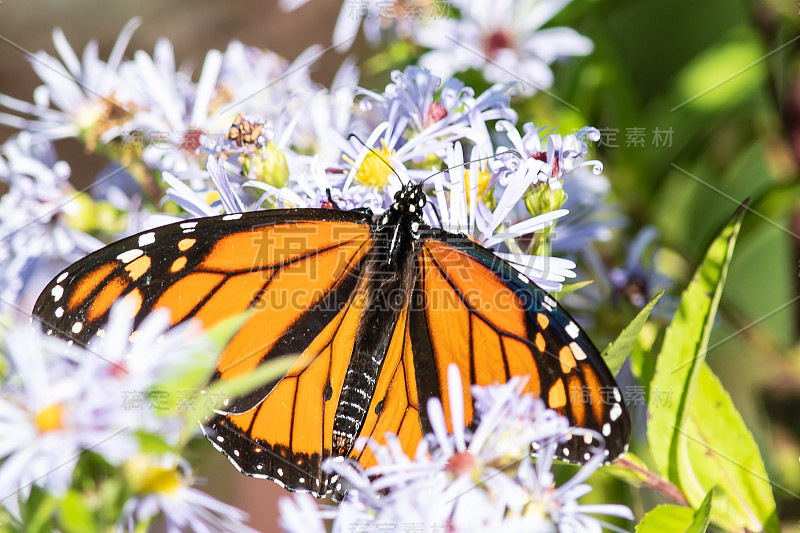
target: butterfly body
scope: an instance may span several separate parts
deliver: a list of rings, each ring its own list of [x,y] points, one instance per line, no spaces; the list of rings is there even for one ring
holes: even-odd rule
[[[440,396],[449,415],[446,367],[457,363],[462,375],[467,423],[475,423],[469,385],[502,383],[517,375],[529,379],[525,388],[568,417],[577,426],[594,429],[604,437],[609,461],[625,451],[630,428],[621,393],[593,344],[575,322],[549,295],[492,253],[468,238],[425,225],[422,214],[426,199],[420,184],[404,186],[387,212],[374,216],[364,212],[323,209],[275,210],[205,218],[173,224],[124,239],[93,254],[65,270],[46,287],[34,308],[46,331],[86,344],[102,327],[112,302],[124,297],[135,303],[137,324],[154,307],[170,308],[174,325],[195,318],[208,325],[250,309],[254,313],[234,337],[219,360],[214,379],[229,379],[245,374],[266,361],[282,355],[301,354],[291,370],[280,379],[242,397],[229,398],[204,425],[205,436],[245,474],[271,479],[293,490],[303,490],[322,497],[337,485],[320,467],[327,457],[350,457],[367,466],[375,462],[370,450],[359,446],[358,437],[382,438],[394,432],[409,455],[429,427],[426,400]],[[575,438],[566,442],[558,454],[566,460],[585,461],[594,443]]]

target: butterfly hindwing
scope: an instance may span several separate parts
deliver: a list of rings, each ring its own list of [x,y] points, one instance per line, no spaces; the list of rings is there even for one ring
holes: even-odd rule
[[[451,362],[458,364],[464,385],[465,415],[468,423],[473,417],[470,384],[485,385],[506,382],[512,376],[526,376],[526,391],[541,397],[548,406],[567,416],[574,425],[595,430],[603,435],[610,461],[623,453],[627,446],[630,424],[620,391],[597,350],[582,329],[556,301],[501,259],[464,237],[432,230],[419,246],[417,288],[423,299],[413,312],[425,317],[417,320],[419,331],[413,349],[417,368],[430,368],[427,387],[418,377],[419,389],[441,396],[447,419],[449,415],[446,368]],[[558,450],[564,460],[586,461],[590,443],[575,437]],[[424,407],[426,399],[423,395],[419,403]]]

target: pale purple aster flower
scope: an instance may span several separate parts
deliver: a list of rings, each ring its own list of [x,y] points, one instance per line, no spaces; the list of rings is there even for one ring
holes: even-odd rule
[[[518,116],[510,106],[511,84],[496,84],[476,98],[473,89],[465,86],[461,80],[450,77],[437,96],[442,80],[427,70],[414,66],[408,66],[403,72],[395,71],[391,74],[393,82],[387,85],[383,94],[378,94],[364,90],[360,91],[381,110],[389,125],[382,140],[389,147],[396,146],[401,136],[408,136],[408,131],[448,139],[452,131],[460,138],[465,130],[460,126],[469,125],[480,148],[492,147],[486,122],[496,120],[516,122]],[[481,150],[478,154],[482,157],[492,153]]]
[[[528,523],[537,524],[545,520],[555,523],[558,533],[600,533],[604,528],[622,533],[626,530],[600,520],[589,514],[600,514],[634,520],[634,515],[627,506],[619,504],[597,504],[581,505],[578,500],[590,492],[592,487],[584,482],[602,465],[605,458],[604,449],[597,449],[590,459],[568,480],[556,488],[552,465],[559,442],[553,439],[538,448],[536,462],[522,461],[515,476],[523,490],[519,493],[520,501],[509,517],[509,521],[521,525]],[[597,439],[603,439],[598,433],[585,430],[573,429],[572,434],[579,437],[582,431]]]
[[[279,519],[279,525],[286,533],[328,533],[323,519],[327,518],[318,505],[314,497],[307,493],[298,493],[290,497],[282,497],[278,502],[279,510],[280,514]]]
[[[411,36],[414,25],[423,17],[434,15],[436,11],[435,6],[439,4],[448,5],[440,0],[433,2],[391,2],[375,0],[344,0],[334,28],[333,37],[333,45],[338,52],[344,52],[352,46],[360,28],[362,28],[368,44],[375,45],[379,42],[383,34],[393,34],[395,38],[406,38]],[[307,3],[310,0],[279,0],[279,6],[286,11],[292,11]]]
[[[149,522],[158,515],[162,515],[167,533],[193,532],[208,533],[224,533],[235,532],[252,533],[256,532],[245,524],[248,518],[246,513],[230,505],[220,501],[194,487],[196,481],[193,477],[188,463],[173,456],[166,455],[158,458],[139,457],[132,459],[129,466],[137,471],[131,475],[141,478],[140,494],[127,501],[123,508],[122,515],[117,531],[133,532],[140,531],[138,524]]]
[[[81,59],[77,56],[60,29],[53,30],[53,41],[60,60],[42,51],[36,53],[31,59],[32,68],[43,82],[34,92],[34,104],[0,94],[0,106],[10,109],[15,115],[0,113],[0,122],[30,132],[36,142],[72,137],[80,137],[88,144],[98,141],[106,142],[120,135],[131,112],[129,105],[132,97],[128,84],[121,79],[119,72],[125,50],[133,33],[141,22],[135,17],[124,26],[114,46],[107,62],[100,60],[98,54],[98,44],[95,40],[88,42]],[[16,115],[28,115],[35,118],[27,119]]]
[[[117,463],[138,449],[136,436],[125,423],[121,405],[107,397],[101,398],[95,393],[98,382],[97,362],[112,367],[96,354],[68,345],[67,341],[50,337],[41,331],[38,324],[23,324],[6,333],[2,350],[10,365],[9,372],[0,400],[0,504],[14,511],[18,495],[25,497],[33,485],[41,486],[56,495],[61,495],[70,486],[73,471],[82,450],[92,450]]]
[[[293,133],[291,145],[299,152],[315,154],[325,161],[336,161],[347,144],[345,139],[353,125],[353,114],[356,109],[354,101],[360,73],[354,56],[349,56],[343,62],[337,72],[329,89],[319,90],[307,101],[298,125]]]
[[[651,226],[645,226],[634,236],[629,245],[623,266],[612,268],[608,273],[613,300],[617,300],[621,297],[627,299],[635,306],[640,308],[645,306],[652,297],[661,290],[670,290],[674,285],[674,281],[658,269],[658,260],[662,251],[658,243],[659,236],[657,228]],[[668,312],[663,316],[670,317],[677,307],[677,302],[665,299],[659,307],[661,312]]]
[[[460,19],[442,18],[430,18],[418,25],[414,30],[415,41],[431,50],[420,57],[420,64],[430,70],[447,76],[473,68],[482,72],[486,80],[493,82],[520,82],[524,92],[528,94],[549,88],[554,80],[549,65],[558,59],[589,54],[593,48],[591,40],[566,27],[542,29],[540,28],[568,4],[570,0],[457,0],[452,3],[459,8]]]
[[[51,144],[47,141],[36,142],[27,134],[21,134],[0,146],[0,180],[10,188],[0,199],[0,307],[23,305],[34,298],[50,276],[67,264],[102,246],[101,242],[82,232],[71,228],[68,220],[69,216],[78,214],[79,204],[75,201],[77,194],[69,183],[70,169],[66,162],[59,161]]]
[[[592,489],[584,483],[605,458],[604,449],[598,448],[587,464],[571,479],[557,487],[551,469],[556,447],[572,435],[590,434],[601,443],[603,438],[595,432],[569,427],[568,419],[545,407],[541,399],[522,393],[525,381],[517,377],[507,384],[472,388],[478,424],[474,432],[465,428],[465,409],[461,373],[454,364],[448,368],[447,416],[440,400],[433,398],[428,403],[428,416],[434,432],[420,442],[413,459],[406,456],[397,437],[389,433],[383,446],[370,441],[378,465],[362,470],[347,460],[326,461],[326,467],[337,474],[349,487],[344,501],[333,518],[332,531],[377,530],[385,523],[395,528],[427,531],[438,528],[455,533],[478,531],[526,532],[577,531],[600,531],[601,527],[616,528],[591,517],[588,512],[633,519],[629,508],[619,505],[580,505],[577,500]],[[310,516],[315,529],[331,512],[314,509],[310,498],[304,496],[293,504],[285,503],[284,510],[289,514],[282,524],[288,533],[303,531],[297,515],[302,510]],[[536,451],[536,464],[530,460],[531,449]]]
[[[217,158],[213,156],[207,156],[206,165],[206,170],[196,170],[170,173],[165,171],[163,178],[168,187],[166,193],[168,198],[172,200],[194,217],[205,217],[228,213],[236,213],[258,209],[258,205],[254,202],[252,197],[247,195],[243,188],[247,181],[241,174],[237,173],[238,167],[230,163],[224,158]]]
[[[575,134],[563,136],[537,129],[533,123],[527,123],[523,125],[524,136],[520,136],[515,126],[511,122],[500,121],[497,125],[498,131],[504,131],[513,147],[522,157],[522,161],[514,158],[505,159],[507,171],[514,172],[528,159],[538,160],[545,164],[536,167],[536,174],[532,179],[533,183],[547,183],[553,191],[562,188],[562,181],[565,175],[580,168],[589,168],[597,175],[601,175],[603,168],[602,162],[596,160],[580,161],[588,152],[588,141],[597,141],[600,137],[599,131],[591,127],[584,128]]]
[[[135,103],[138,109],[128,125],[124,143],[141,143],[143,161],[147,166],[160,170],[180,171],[199,168],[199,163],[205,156],[201,156],[201,147],[210,142],[206,137],[206,131],[227,128],[233,120],[225,118],[214,124],[209,119],[209,106],[214,95],[222,61],[222,53],[213,49],[207,53],[197,84],[192,83],[191,73],[184,70],[176,70],[173,47],[169,40],[161,38],[157,41],[152,59],[145,51],[137,50],[133,60],[122,65],[121,74],[130,85],[136,96]]]
[[[457,143],[448,152],[445,162],[450,169],[447,174],[449,194],[445,194],[443,180],[440,175],[434,176],[436,203],[443,228],[453,233],[465,234],[480,244],[490,249],[545,290],[555,291],[560,290],[565,279],[574,277],[575,262],[563,258],[526,254],[516,243],[517,238],[526,236],[549,227],[557,220],[567,214],[567,210],[561,209],[532,216],[519,207],[524,196],[539,174],[544,163],[535,159],[525,159],[514,172],[503,174],[489,170],[485,163],[476,161],[475,151],[467,169],[464,168],[461,146]],[[484,193],[493,186],[496,192],[497,204],[492,210],[485,202]],[[482,195],[478,194],[482,173],[486,176]]]
[[[320,86],[311,80],[311,68],[324,52],[320,45],[312,45],[300,53],[291,63],[274,52],[244,45],[238,41],[231,41],[223,54],[218,89],[221,99],[213,110],[217,116],[228,116],[228,113],[256,115],[266,118],[278,117],[288,106],[292,107],[289,114],[293,115],[303,110],[304,99],[320,90]]]

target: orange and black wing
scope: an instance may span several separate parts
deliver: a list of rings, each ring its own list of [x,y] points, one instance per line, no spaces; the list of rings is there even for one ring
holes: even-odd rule
[[[85,344],[103,327],[112,303],[123,298],[134,303],[137,325],[152,308],[169,308],[173,325],[195,317],[208,326],[248,310],[253,312],[222,353],[216,369],[216,377],[224,380],[243,375],[266,361],[285,354],[303,354],[283,378],[245,396],[228,400],[205,426],[206,436],[245,474],[273,479],[289,488],[324,495],[328,490],[328,476],[321,471],[321,462],[331,454],[332,424],[363,308],[364,285],[360,275],[367,252],[374,246],[367,214],[326,210],[278,210],[198,219],[169,225],[119,241],[70,266],[50,283],[39,298],[34,310],[46,331]]]
[[[629,439],[630,423],[621,392],[593,343],[567,312],[549,295],[492,253],[464,237],[434,230],[419,242],[417,260],[417,299],[409,317],[410,339],[416,381],[417,405],[424,406],[421,416],[424,429],[427,420],[424,408],[430,396],[442,397],[446,418],[450,413],[447,390],[446,367],[455,362],[461,371],[467,422],[473,419],[470,386],[507,382],[513,376],[527,376],[526,391],[542,398],[547,405],[565,415],[576,426],[593,429],[603,435],[609,462],[624,453]],[[582,462],[589,459],[591,443],[582,438],[572,438],[559,449],[559,456],[565,460]]]

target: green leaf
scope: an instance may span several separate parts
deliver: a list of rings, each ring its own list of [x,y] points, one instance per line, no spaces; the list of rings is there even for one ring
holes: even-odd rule
[[[70,489],[61,503],[60,524],[66,533],[91,533],[99,530],[93,516],[92,511],[80,492]]]
[[[595,282],[592,280],[587,280],[585,281],[579,282],[571,284],[563,284],[562,289],[558,292],[554,293],[554,297],[559,301],[568,295],[573,293]]]
[[[635,528],[635,533],[683,533],[693,521],[693,513],[691,508],[675,505],[662,505],[653,509],[645,515],[639,524]]]
[[[626,328],[625,327],[614,342],[609,344],[603,353],[603,357],[613,376],[616,375],[619,371],[631,352],[643,327],[644,327],[655,305],[663,295],[665,291],[662,291],[653,297],[649,303],[642,309]]]
[[[780,530],[775,511],[776,506],[771,486],[756,442],[729,395],[717,377],[707,365],[703,364],[700,369],[697,384],[697,391],[690,404],[684,432],[690,467],[687,474],[693,476],[691,486],[708,487],[718,486],[712,518],[726,530],[739,530],[745,527],[752,531],[766,530],[776,532]],[[684,490],[689,501],[694,506],[699,499],[697,494]]]
[[[713,490],[709,491],[699,508],[695,511],[693,519],[690,525],[685,529],[684,533],[705,533],[708,527],[710,519],[711,504],[714,492]]]
[[[52,522],[53,516],[59,504],[59,500],[43,489],[37,486],[32,486],[27,502],[21,502],[20,508],[22,520],[27,533],[43,533],[53,531]],[[17,497],[16,494],[10,497]]]
[[[739,529],[777,531],[774,499],[760,454],[754,440],[724,389],[705,363],[705,354],[729,265],[746,206],[742,205],[711,246],[689,285],[682,295],[680,306],[666,333],[650,388],[648,436],[651,452],[660,474],[680,488],[693,507],[699,507],[712,487],[718,486],[717,502],[711,512],[712,520],[728,529]]]
[[[693,511],[691,508],[674,505],[662,505],[653,509],[644,516],[642,520],[635,528],[636,533],[704,533],[708,527],[711,504],[712,492],[710,491],[697,511]]]
[[[288,372],[297,359],[297,356],[283,356],[260,365],[250,372],[242,376],[230,380],[218,381],[210,385],[202,395],[205,401],[199,401],[189,406],[184,415],[184,431],[179,441],[184,446],[195,433],[197,420],[202,420],[216,408],[221,407],[221,402],[226,398],[232,398],[244,395],[270,382],[278,379]]]

